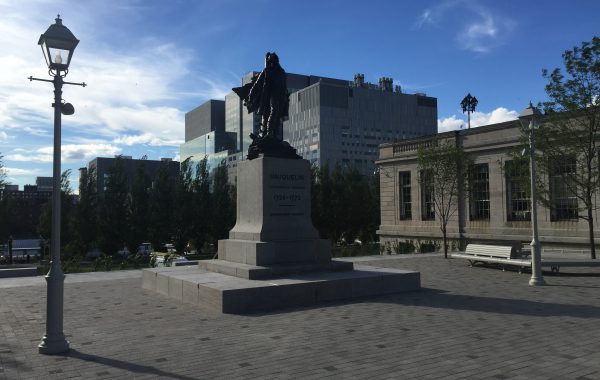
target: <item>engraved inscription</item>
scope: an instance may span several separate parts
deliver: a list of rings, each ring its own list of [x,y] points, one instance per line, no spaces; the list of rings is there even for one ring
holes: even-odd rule
[[[306,187],[304,183],[306,177],[302,174],[284,173],[275,172],[270,174],[269,177],[271,183],[269,187],[272,191],[272,199],[276,207],[270,215],[273,216],[304,216],[302,200],[305,195]]]

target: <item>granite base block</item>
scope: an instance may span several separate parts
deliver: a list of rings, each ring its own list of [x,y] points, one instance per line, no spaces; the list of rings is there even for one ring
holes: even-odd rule
[[[239,314],[251,312],[275,310],[291,307],[314,305],[323,302],[375,296],[416,290],[420,289],[420,273],[405,270],[355,265],[355,270],[335,272],[316,272],[295,274],[274,278],[255,280],[226,275],[221,273],[209,272],[192,267],[159,268],[145,269],[142,278],[143,289],[151,290],[181,302],[195,304],[218,312]]]
[[[219,273],[231,276],[254,280],[280,277],[295,274],[314,272],[341,271],[349,271],[353,269],[353,263],[341,261],[332,260],[325,262],[301,263],[292,263],[267,266],[260,266],[238,263],[222,260],[203,260],[198,263],[198,268],[202,270]]]

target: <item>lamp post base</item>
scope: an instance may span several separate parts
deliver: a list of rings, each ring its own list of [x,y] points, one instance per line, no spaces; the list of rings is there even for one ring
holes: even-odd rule
[[[69,351],[70,348],[69,343],[61,333],[62,336],[59,336],[51,338],[46,335],[42,338],[42,342],[38,345],[39,353],[48,355],[57,354],[63,353]]]
[[[543,278],[536,277],[532,277],[529,282],[529,285],[532,286],[544,286],[545,284],[545,282]]]

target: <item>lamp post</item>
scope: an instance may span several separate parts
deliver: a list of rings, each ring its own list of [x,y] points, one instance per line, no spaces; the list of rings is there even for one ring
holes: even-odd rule
[[[467,112],[468,116],[468,129],[470,129],[470,114],[475,111],[476,105],[477,107],[478,102],[477,98],[472,96],[469,92],[463,99],[460,104],[464,113]]]
[[[538,235],[537,206],[536,191],[535,183],[536,179],[535,152],[535,131],[538,127],[541,114],[539,110],[530,103],[528,107],[522,111],[519,116],[519,120],[523,128],[527,128],[529,132],[530,175],[531,203],[532,242],[530,243],[532,255],[532,275],[528,285],[535,286],[545,285],[541,270],[541,247]]]
[[[66,82],[62,79],[68,74],[68,68],[74,51],[79,41],[62,23],[59,14],[54,22],[40,38],[38,42],[42,49],[49,69],[49,75],[53,77],[53,80],[35,78],[31,76],[27,79],[39,81],[50,82],[54,84],[54,137],[53,170],[52,215],[51,242],[51,253],[50,270],[46,276],[47,286],[47,299],[46,332],[38,346],[40,354],[56,354],[65,352],[69,350],[69,344],[63,332],[63,314],[64,274],[62,270],[60,258],[61,190],[61,114],[71,115],[75,112],[71,103],[62,103],[62,88],[63,84],[79,85],[85,87],[86,83],[76,83]]]

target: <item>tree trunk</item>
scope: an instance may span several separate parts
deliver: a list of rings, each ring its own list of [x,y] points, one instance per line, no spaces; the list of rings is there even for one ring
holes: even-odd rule
[[[447,242],[447,233],[445,225],[442,229],[443,237],[444,256],[445,259],[449,258],[448,257],[447,253],[448,249]]]
[[[593,215],[591,207],[588,207],[588,219],[589,233],[591,252],[591,257],[592,259],[596,259],[595,241],[594,232],[594,226]]]

